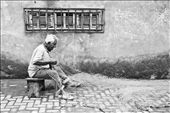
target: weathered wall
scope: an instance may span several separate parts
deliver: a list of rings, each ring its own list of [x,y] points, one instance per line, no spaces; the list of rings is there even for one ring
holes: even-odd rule
[[[2,60],[5,62],[3,63],[0,70],[8,74],[9,70],[14,70],[18,63],[22,63],[27,66],[31,56],[33,50],[38,44],[42,43],[45,37],[46,32],[34,33],[25,33],[23,14],[23,8],[28,7],[42,7],[69,8],[105,8],[105,33],[95,33],[91,34],[85,33],[58,33],[56,34],[60,39],[59,43],[57,47],[53,52],[53,56],[55,57],[59,55],[61,59],[65,61],[70,63],[76,61],[78,56],[92,56],[100,58],[106,57],[107,58],[117,58],[123,56],[135,56],[139,55],[146,54],[158,53],[166,51],[170,49],[169,45],[170,41],[169,30],[169,14],[170,10],[168,1],[131,1],[133,2],[127,1],[67,1],[36,1],[36,3],[32,1],[1,1],[1,46]],[[9,63],[9,61],[13,61],[13,64]],[[3,71],[3,70],[7,69],[7,71]]]

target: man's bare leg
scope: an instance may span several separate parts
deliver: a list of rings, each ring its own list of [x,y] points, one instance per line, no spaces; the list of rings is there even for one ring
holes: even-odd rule
[[[62,83],[61,79],[58,74],[57,71],[49,69],[45,69],[43,70],[39,70],[35,76],[35,77],[40,78],[52,78],[55,82],[55,86],[56,90],[55,95],[59,97],[59,94],[62,98],[67,99],[73,99],[73,97],[68,94],[68,93],[64,91],[64,87],[65,87]]]
[[[60,78],[64,79],[62,80],[68,79],[68,77],[63,71],[60,67],[61,66],[56,65],[52,65],[54,66],[51,68],[57,71],[59,76],[60,76]]]

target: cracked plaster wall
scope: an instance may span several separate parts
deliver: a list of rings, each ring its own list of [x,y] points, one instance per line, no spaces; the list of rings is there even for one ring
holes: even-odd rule
[[[3,55],[2,60],[5,59],[7,64],[8,60],[18,63],[23,63],[26,65],[28,65],[32,52],[36,46],[42,43],[45,37],[46,32],[34,33],[26,33],[25,30],[24,25],[23,8],[30,7],[38,7],[61,8],[105,8],[105,33],[95,33],[91,34],[87,33],[55,33],[55,35],[59,37],[60,41],[56,48],[52,54],[54,57],[59,58],[61,62],[74,63],[78,60],[76,56],[91,56],[99,58],[118,58],[122,56],[135,56],[145,54],[149,54],[163,52],[169,50],[170,37],[169,36],[169,14],[170,10],[168,1],[116,1],[51,1],[36,1],[36,3],[33,1],[2,1],[1,4],[1,54]],[[8,64],[15,65],[10,67],[15,67],[16,64]],[[7,68],[9,67],[4,67],[2,63],[2,67]]]

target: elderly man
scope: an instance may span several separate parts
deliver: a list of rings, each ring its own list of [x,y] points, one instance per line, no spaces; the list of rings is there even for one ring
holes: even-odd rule
[[[68,99],[73,99],[73,97],[64,91],[64,84],[71,83],[70,79],[66,76],[64,72],[56,65],[58,64],[57,60],[56,60],[52,58],[51,57],[49,53],[50,52],[55,48],[58,41],[58,39],[55,35],[49,34],[51,35],[47,35],[44,43],[38,46],[33,52],[28,69],[29,76],[35,78],[51,78],[55,81],[56,85],[56,89],[59,89],[59,94],[62,95],[63,98]]]

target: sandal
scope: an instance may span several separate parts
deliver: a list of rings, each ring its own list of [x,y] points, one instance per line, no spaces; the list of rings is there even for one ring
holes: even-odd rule
[[[70,82],[68,86],[73,87],[77,87],[81,86],[81,83],[77,82]]]
[[[73,100],[74,98],[74,97],[67,93],[66,93],[62,95],[61,98],[67,100]]]

